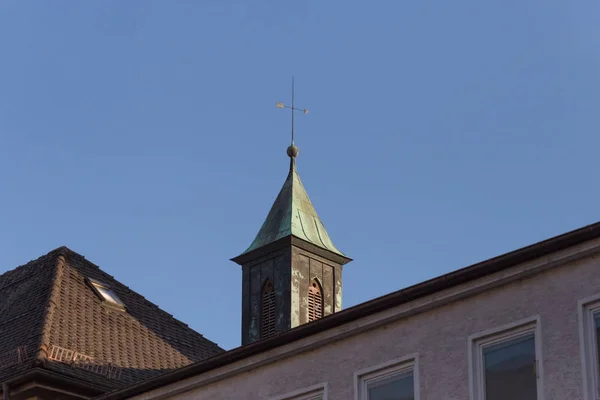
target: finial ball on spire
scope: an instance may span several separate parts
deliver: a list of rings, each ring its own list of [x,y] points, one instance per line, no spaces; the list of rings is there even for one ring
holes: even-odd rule
[[[287,155],[291,158],[296,158],[299,152],[299,148],[292,144],[287,149]]]

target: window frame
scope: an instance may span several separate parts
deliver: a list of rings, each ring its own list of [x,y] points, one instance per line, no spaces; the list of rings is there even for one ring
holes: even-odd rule
[[[399,375],[408,372],[412,372],[413,380],[414,400],[420,400],[419,369],[419,358],[418,353],[413,353],[400,358],[395,359],[370,367],[359,370],[354,373],[354,400],[368,400],[368,384],[395,375]]]
[[[88,283],[103,303],[121,310],[125,310],[125,305],[111,286],[101,281],[91,278],[87,277],[86,279]],[[103,293],[97,288],[99,287],[112,293],[112,298],[116,301],[109,300],[105,297]]]
[[[273,397],[269,398],[269,400],[316,400],[316,396],[321,396],[320,400],[328,400],[328,386],[327,382],[323,382],[309,387],[302,388],[297,390]]]
[[[484,355],[483,350],[488,347],[510,341],[517,338],[533,334],[535,347],[535,357],[537,400],[544,400],[542,341],[541,321],[539,315],[517,321],[468,336],[469,375],[470,400],[485,400],[485,371],[483,370],[484,360]]]
[[[600,314],[600,294],[585,298],[578,301],[578,312],[580,344],[580,355],[582,366],[582,379],[584,396],[584,400],[596,400],[600,399],[600,363],[598,353],[594,314]]]

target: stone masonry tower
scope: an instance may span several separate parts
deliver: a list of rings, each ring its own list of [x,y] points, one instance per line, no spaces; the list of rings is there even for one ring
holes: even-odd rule
[[[256,237],[248,249],[240,255],[231,260],[242,266],[243,275],[242,290],[242,345],[274,336],[279,333],[342,310],[342,266],[352,260],[334,246],[315,210],[302,184],[296,169],[295,160],[298,154],[298,148],[292,144],[287,150],[290,161],[289,173],[266,219]]]

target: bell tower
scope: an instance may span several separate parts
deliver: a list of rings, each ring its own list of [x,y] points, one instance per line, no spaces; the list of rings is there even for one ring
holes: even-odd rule
[[[258,234],[248,249],[231,260],[242,266],[242,345],[270,337],[287,330],[337,312],[342,309],[342,266],[352,260],[335,247],[316,212],[301,181],[296,168],[296,159],[299,150],[292,142],[286,151],[291,160],[288,175]]]

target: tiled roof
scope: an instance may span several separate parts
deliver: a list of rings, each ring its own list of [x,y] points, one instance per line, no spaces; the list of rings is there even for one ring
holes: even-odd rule
[[[0,382],[34,367],[40,367],[109,388],[117,388],[212,357],[225,351],[218,346],[114,279],[82,256],[65,247],[61,247],[27,264],[0,275]],[[108,284],[125,305],[125,310],[115,308],[101,299],[87,282],[86,277]]]

